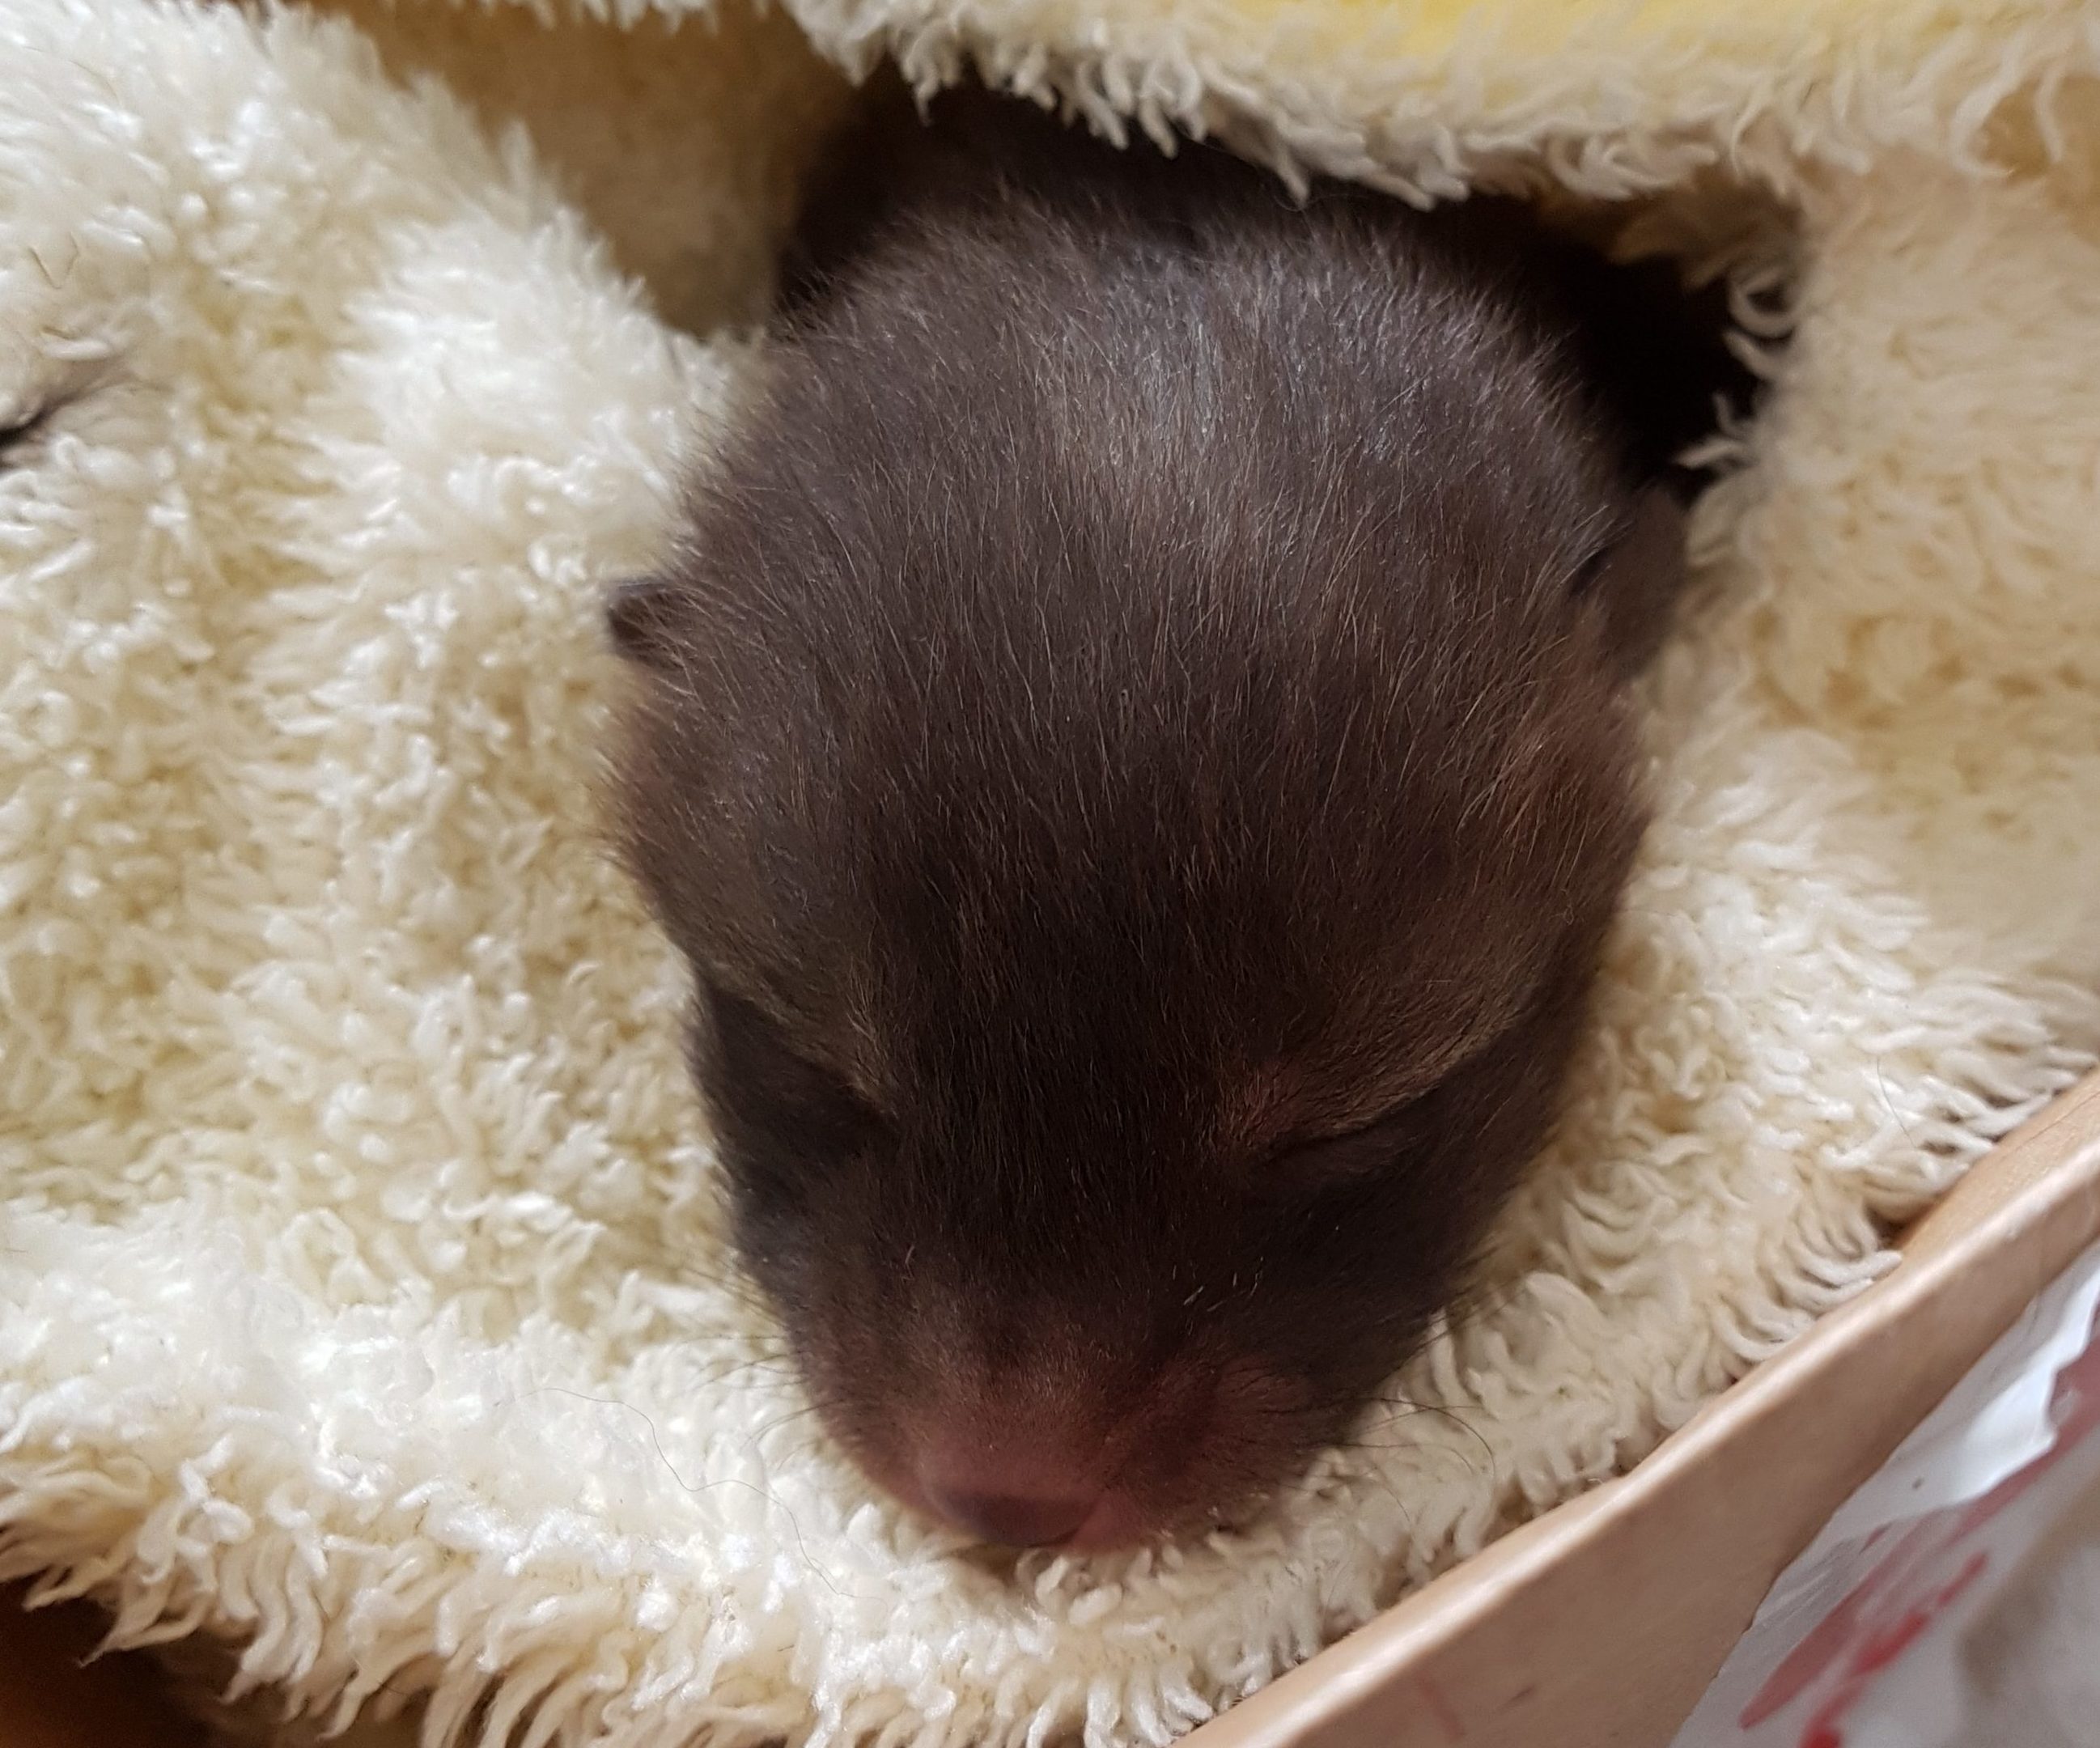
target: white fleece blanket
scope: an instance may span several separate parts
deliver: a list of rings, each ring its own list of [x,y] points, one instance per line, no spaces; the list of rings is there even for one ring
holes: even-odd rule
[[[0,1568],[111,1597],[130,1640],[207,1631],[242,1643],[246,1675],[325,1715],[426,1700],[426,1740],[607,1744],[1163,1742],[1502,1529],[1614,1471],[1886,1263],[1883,1234],[2094,1057],[2100,1021],[2100,130],[2075,78],[2100,70],[2085,7],[1949,27],[1914,56],[1861,57],[1849,97],[1777,80],[1659,133],[1645,121],[1584,155],[1490,114],[1493,83],[1437,85],[1500,162],[1559,162],[1586,188],[1660,186],[1730,161],[1778,184],[1799,212],[1795,336],[1767,410],[1699,517],[1705,603],[1655,676],[1657,819],[1626,912],[1560,1143],[1509,1223],[1521,1287],[1478,1324],[1445,1333],[1400,1382],[1456,1412],[1371,1428],[1233,1538],[1110,1559],[985,1560],[875,1503],[816,1437],[760,1312],[726,1269],[704,1135],[679,1061],[680,976],[606,850],[595,783],[615,666],[600,647],[599,591],[661,548],[682,455],[723,413],[741,342],[674,335],[518,141],[495,151],[444,91],[400,91],[346,28],[123,0],[0,0],[0,422],[27,427],[0,452]],[[1376,140],[1299,128],[1299,150],[1467,175],[1471,135],[1402,104]],[[687,168],[755,297],[766,220],[730,196],[757,185],[728,145]],[[1015,29],[1009,58],[1026,76],[1108,82]],[[643,32],[624,77],[646,86],[663,42]],[[867,21],[809,8],[843,53]],[[731,19],[724,56],[783,36]],[[1224,108],[1260,115],[1264,93],[1236,73]],[[1274,100],[1296,116],[1330,100],[1301,80]],[[1199,57],[1180,113],[1207,115]]]

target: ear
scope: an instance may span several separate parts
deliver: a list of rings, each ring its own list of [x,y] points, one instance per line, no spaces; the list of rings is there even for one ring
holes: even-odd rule
[[[1676,494],[1663,484],[1646,488],[1613,537],[1578,570],[1570,586],[1578,598],[1593,598],[1602,611],[1614,662],[1621,678],[1631,679],[1648,664],[1669,629],[1674,603],[1685,579],[1685,512]]]
[[[681,593],[673,582],[656,576],[628,580],[615,585],[607,600],[606,624],[614,648],[626,659],[658,671],[668,671],[674,666],[677,631],[683,617]]]

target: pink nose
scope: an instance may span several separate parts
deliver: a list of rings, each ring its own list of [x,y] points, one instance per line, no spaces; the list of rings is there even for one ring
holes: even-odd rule
[[[1097,1466],[1054,1435],[1039,1431],[1034,1436],[974,1437],[938,1431],[920,1448],[915,1466],[921,1500],[936,1516],[976,1535],[1008,1546],[1031,1547],[1066,1542],[1087,1525],[1101,1499],[1101,1485],[1092,1472]]]
[[[990,1541],[1013,1547],[1045,1546],[1065,1542],[1074,1536],[1093,1514],[1099,1496],[1096,1493],[994,1491],[954,1484],[942,1485],[929,1481],[924,1489],[928,1503],[937,1514],[955,1525]]]

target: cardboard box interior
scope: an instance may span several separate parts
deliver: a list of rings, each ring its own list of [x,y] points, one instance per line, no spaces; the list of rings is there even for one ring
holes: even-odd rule
[[[1718,1668],[1777,1574],[2054,1276],[2100,1235],[2100,1075],[2096,1074],[1994,1150],[1906,1240],[1901,1266],[1714,1402],[1634,1471],[1519,1530],[1185,1741],[1192,1748],[1663,1748]],[[91,1609],[24,1617],[15,1594],[0,1592],[0,1748],[191,1748],[201,1734],[173,1710],[149,1659],[117,1656],[82,1666],[98,1630]]]

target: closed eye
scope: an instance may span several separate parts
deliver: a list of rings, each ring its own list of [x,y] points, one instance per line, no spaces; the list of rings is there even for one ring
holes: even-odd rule
[[[1411,1098],[1368,1123],[1343,1132],[1290,1144],[1272,1156],[1261,1174],[1265,1186],[1286,1195],[1293,1196],[1374,1179],[1403,1157],[1417,1136],[1421,1116],[1421,1100]]]
[[[837,1075],[796,1049],[779,1023],[757,1004],[711,984],[704,993],[702,1024],[696,1040],[700,1079],[715,1108],[718,1123],[744,1139],[782,1152],[784,1163],[797,1160],[814,1163],[862,1151],[885,1137],[889,1128],[884,1118]]]
[[[1265,1191],[1287,1196],[1374,1181],[1419,1143],[1436,1094],[1564,994],[1568,973],[1564,966],[1549,961],[1533,975],[1520,996],[1507,1004],[1490,1024],[1483,1025],[1431,1060],[1428,1070],[1392,1089],[1392,1101],[1377,1115],[1338,1133],[1294,1138],[1271,1153],[1257,1176]]]

